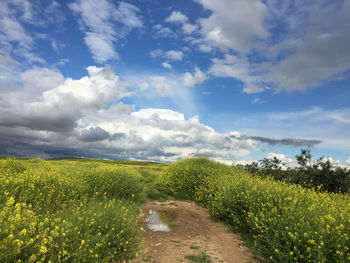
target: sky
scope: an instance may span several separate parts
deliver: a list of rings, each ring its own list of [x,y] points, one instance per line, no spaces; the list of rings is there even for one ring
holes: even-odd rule
[[[350,165],[350,0],[175,0],[98,0],[47,1],[41,0],[3,0],[0,9],[0,156],[52,158],[69,156],[108,159],[121,159],[171,162],[193,156],[202,155],[229,163],[245,163],[275,156],[289,165],[295,165],[295,157],[303,148],[310,148],[314,157],[328,156],[341,165]]]

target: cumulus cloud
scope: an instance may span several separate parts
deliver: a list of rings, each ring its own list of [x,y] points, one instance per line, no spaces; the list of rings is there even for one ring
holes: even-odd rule
[[[198,29],[198,26],[195,24],[185,23],[184,25],[183,23],[182,29],[185,34],[191,34]]]
[[[254,73],[253,66],[249,63],[248,58],[244,56],[242,57],[226,54],[223,59],[216,58],[212,59],[213,64],[211,66],[209,70],[212,75],[218,77],[228,77],[235,78],[243,82],[244,86],[243,91],[249,94],[261,92],[267,88],[261,83],[261,81]]]
[[[262,38],[266,38],[268,35],[268,31],[264,28],[263,23],[267,13],[267,9],[264,3],[259,0],[239,0],[235,1],[227,0],[223,0],[219,1],[215,0],[195,0],[198,2],[205,8],[212,12],[208,18],[203,18],[198,21],[201,27],[201,33],[206,41],[210,44],[221,49],[225,50],[229,49],[241,52],[248,52],[251,46],[253,38],[257,37]]]
[[[160,57],[165,58],[172,61],[179,61],[183,60],[184,54],[182,51],[178,50],[170,50],[166,51],[159,49],[155,49],[157,50],[152,50],[150,53],[151,57],[156,58],[156,57]]]
[[[346,163],[349,167],[350,165],[350,157],[346,160]]]
[[[32,97],[35,97],[35,94],[39,95],[46,90],[54,89],[62,83],[63,83],[64,79],[63,75],[57,70],[53,70],[46,68],[35,68],[23,72],[20,76],[24,86],[24,89],[29,89],[29,93],[30,92]]]
[[[43,124],[38,128],[39,121],[33,123],[33,118],[39,119],[35,112],[30,112],[23,118],[18,119],[24,112],[17,111],[17,127],[13,127],[13,123],[1,121],[1,127],[0,154],[10,155],[51,157],[60,156],[77,156],[119,159],[137,159],[167,161],[172,161],[189,156],[202,155],[218,158],[222,160],[230,160],[238,156],[242,157],[249,153],[249,150],[254,148],[257,144],[252,140],[239,140],[225,133],[219,133],[210,127],[200,123],[197,116],[186,120],[183,114],[170,110],[149,108],[136,111],[129,105],[119,103],[109,108],[95,107],[89,107],[89,111],[86,110],[86,105],[79,104],[81,114],[75,122],[74,129],[62,129],[62,121],[69,121],[69,117],[58,119],[52,119],[53,112],[45,111],[45,117],[40,120]],[[32,118],[29,125],[24,121],[28,118]],[[90,71],[96,72],[96,68]],[[80,99],[84,101],[88,98]]]
[[[118,3],[118,7],[108,0],[102,0],[97,2],[92,0],[78,0],[68,5],[74,12],[80,16],[80,21],[82,25],[82,28],[85,34],[84,40],[91,52],[95,61],[99,63],[104,63],[109,60],[118,58],[118,54],[114,48],[114,44],[119,40],[124,37],[134,28],[139,28],[143,26],[142,19],[138,14],[140,11],[137,7],[128,3],[122,1]]]
[[[171,23],[180,23],[182,24],[187,22],[188,18],[187,16],[183,14],[179,11],[173,11],[170,16],[165,19],[166,22]]]
[[[237,58],[236,62],[213,61],[212,68],[215,76],[234,78],[242,81],[245,85],[243,92],[250,93],[262,92],[267,89],[273,89],[277,91],[300,91],[321,86],[327,81],[345,77],[350,68],[350,55],[347,51],[350,44],[349,18],[350,6],[350,1],[310,1],[306,3],[286,0],[282,2],[273,0],[263,1],[258,0],[240,1],[223,0],[219,1],[207,0],[197,0],[202,6],[211,12],[210,17],[198,19],[202,38],[192,40],[193,44],[199,44],[198,49],[203,52],[210,52],[210,48],[219,48],[224,54],[225,58],[232,56]],[[282,30],[276,35],[274,31],[279,26]],[[260,62],[255,60],[261,58]]]
[[[153,37],[163,37],[161,38],[170,37],[174,37],[177,35],[168,27],[162,25],[162,24],[158,24],[152,27],[155,31],[155,36]]]
[[[189,72],[184,73],[183,78],[183,85],[189,87],[196,86],[194,85],[202,83],[207,79],[205,74],[198,68],[196,66],[195,71],[195,72],[196,73],[192,74]]]
[[[82,130],[78,138],[79,140],[87,142],[92,142],[104,140],[108,138],[109,138],[109,133],[99,127],[91,127],[88,129]]]
[[[172,69],[171,63],[170,65],[168,62],[162,62],[161,64],[164,68],[171,69]]]
[[[208,53],[212,51],[212,47],[208,45],[202,44],[201,44],[198,46],[198,50],[204,53]]]
[[[312,14],[309,19],[313,21],[297,34],[293,35],[271,48],[279,51],[278,55],[284,52],[292,50],[292,54],[270,66],[268,75],[277,89],[290,91],[303,90],[321,85],[326,81],[336,77],[350,69],[350,55],[347,51],[350,44],[350,33],[348,29],[350,26],[350,20],[349,16],[350,8],[350,1],[345,1],[343,7],[334,6],[320,14]],[[290,48],[288,43],[298,43],[296,48]],[[325,22],[329,19],[329,23]]]
[[[170,94],[174,91],[177,86],[177,83],[163,76],[151,76],[150,79],[150,85],[154,90],[154,95],[157,96],[166,96]]]
[[[37,68],[21,73],[23,86],[30,90],[37,90],[37,95],[16,101],[14,96],[6,102],[0,99],[0,108],[2,113],[0,119],[0,154],[5,155],[49,157],[66,156],[72,156],[94,157],[116,159],[142,159],[147,160],[172,161],[189,156],[203,155],[225,161],[231,161],[235,158],[242,158],[261,143],[256,140],[249,138],[240,138],[233,135],[238,133],[219,133],[212,128],[201,123],[198,117],[185,118],[184,114],[168,109],[147,108],[136,111],[133,105],[123,104],[120,100],[133,94],[127,82],[120,81],[118,76],[108,68],[101,68],[92,66],[87,68],[88,75],[78,79],[67,78],[63,79],[61,73],[56,70]],[[158,88],[160,92],[173,88],[171,81],[158,76],[152,79],[150,85]],[[47,85],[41,86],[29,79],[43,77]],[[17,94],[22,93],[22,88],[17,88]],[[199,68],[194,76],[201,74]]]
[[[272,159],[276,158],[281,161],[280,167],[286,169],[288,167],[295,167],[297,165],[296,161],[292,159],[286,155],[285,154],[270,152],[272,153],[268,153],[266,156],[267,159]]]
[[[69,131],[76,127],[78,122],[84,114],[85,111],[98,110],[112,102],[120,99],[131,94],[120,84],[119,79],[112,71],[107,68],[99,68],[92,66],[87,68],[89,75],[78,80],[74,80],[69,78],[65,79],[64,82],[56,87],[52,86],[63,81],[61,77],[60,73],[43,69],[34,71],[24,72],[22,76],[25,85],[30,85],[30,89],[37,92],[40,88],[42,92],[39,98],[34,97],[35,101],[24,102],[21,100],[12,102],[12,107],[2,107],[1,109],[4,114],[0,116],[0,125],[9,126],[23,126],[31,129],[57,131]],[[47,84],[46,86],[36,86],[36,82],[28,81],[29,76],[38,77],[43,76]],[[52,83],[49,82],[50,78],[52,78]]]

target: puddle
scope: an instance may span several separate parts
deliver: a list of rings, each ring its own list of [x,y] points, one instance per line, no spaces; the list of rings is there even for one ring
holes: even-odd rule
[[[171,228],[170,222],[176,218],[177,214],[173,211],[154,211],[150,210],[149,216],[146,219],[147,224],[149,229],[153,231],[158,231],[167,232],[171,231],[172,226]]]

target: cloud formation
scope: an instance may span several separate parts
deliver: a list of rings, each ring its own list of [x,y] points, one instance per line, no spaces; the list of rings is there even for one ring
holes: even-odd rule
[[[201,27],[201,34],[208,43],[223,50],[229,50],[229,49],[245,53],[249,51],[254,37],[265,38],[268,36],[268,31],[263,26],[263,24],[267,11],[265,4],[259,0],[235,0],[237,1],[225,0],[218,1],[216,0],[197,0],[204,8],[209,10],[213,13],[207,18],[202,18],[198,21]]]
[[[173,11],[170,16],[165,19],[166,22],[171,23],[180,23],[182,24],[187,22],[188,18],[187,16],[183,14],[179,11]]]
[[[80,16],[82,28],[85,34],[84,40],[91,52],[95,61],[102,64],[109,60],[120,58],[113,45],[119,40],[123,38],[134,28],[139,28],[143,26],[142,18],[137,14],[141,11],[137,7],[131,4],[121,1],[118,3],[118,7],[113,3],[108,0],[102,0],[97,2],[93,0],[77,0],[77,1],[69,4],[69,6],[76,14]]]
[[[203,83],[207,78],[205,74],[198,68],[196,66],[195,71],[195,72],[196,73],[192,74],[189,72],[184,73],[183,78],[183,85],[187,87],[192,87],[196,85],[197,84]]]
[[[0,143],[1,155],[52,157],[63,156],[101,157],[115,159],[137,159],[167,161],[172,161],[195,155],[203,155],[227,161],[243,157],[261,144],[262,139],[258,137],[237,136],[238,133],[219,133],[212,128],[201,123],[197,117],[186,119],[182,113],[167,109],[147,108],[136,111],[133,105],[124,104],[119,100],[134,95],[127,82],[120,81],[118,76],[108,68],[102,68],[91,66],[87,68],[88,75],[76,80],[69,78],[64,79],[59,71],[42,68],[38,68],[21,73],[22,81],[27,91],[36,90],[37,95],[16,101],[14,96],[6,103],[0,100],[0,107],[2,114],[0,118]],[[165,79],[154,77],[152,85],[159,86],[159,90],[171,88]],[[192,77],[194,82],[201,78],[201,71],[197,68],[195,73]],[[43,78],[44,82],[38,87],[35,78]],[[288,141],[281,140],[274,143],[288,144]],[[19,88],[18,93],[23,91]]]
[[[199,44],[199,50],[211,52],[209,47],[221,49],[223,57],[213,58],[211,69],[214,76],[234,78],[244,83],[243,93],[255,93],[270,89],[277,91],[300,91],[321,86],[327,81],[341,78],[350,68],[350,56],[348,50],[350,43],[350,15],[350,1],[309,1],[305,3],[290,1],[263,1],[259,0],[237,1],[223,0],[219,1],[209,0],[197,0],[203,7],[211,12],[210,17],[198,19],[202,37],[191,41]],[[273,33],[279,26],[281,33],[277,36]]]
[[[183,60],[184,56],[184,54],[182,51],[178,50],[171,50],[165,51],[161,49],[155,49],[150,52],[151,57],[155,58],[157,57],[161,57],[169,60],[170,61],[179,61]]]

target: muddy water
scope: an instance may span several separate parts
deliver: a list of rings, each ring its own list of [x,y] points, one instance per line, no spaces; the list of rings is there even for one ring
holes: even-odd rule
[[[172,211],[155,211],[149,210],[149,215],[146,219],[147,224],[149,229],[153,231],[158,231],[167,232],[171,231],[171,227],[170,223],[172,220],[176,218],[176,213]]]

